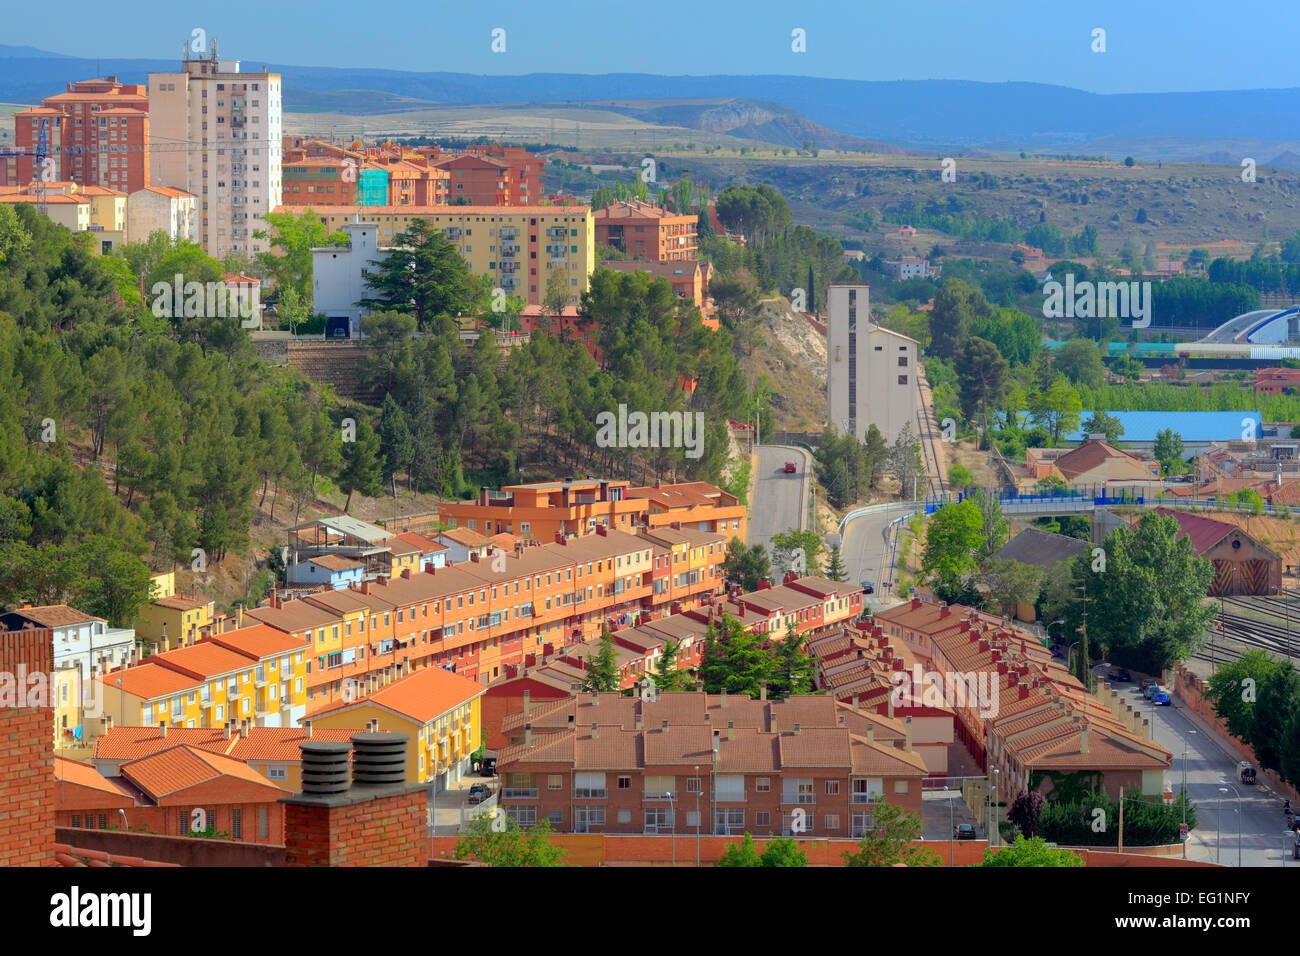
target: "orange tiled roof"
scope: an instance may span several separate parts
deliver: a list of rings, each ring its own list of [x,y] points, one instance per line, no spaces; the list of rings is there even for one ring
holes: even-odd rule
[[[394,682],[372,693],[348,703],[341,703],[318,710],[316,716],[354,709],[367,703],[382,707],[417,723],[423,724],[478,697],[487,690],[486,686],[439,667],[427,667]]]
[[[125,763],[119,768],[121,775],[156,803],[173,794],[200,784],[213,782],[224,777],[238,779],[276,792],[277,797],[283,791],[241,760],[183,744],[177,744],[162,751]]]

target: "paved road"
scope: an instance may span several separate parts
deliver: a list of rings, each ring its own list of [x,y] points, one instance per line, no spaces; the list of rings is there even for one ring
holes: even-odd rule
[[[912,502],[899,502],[892,504],[885,509],[856,518],[845,528],[842,552],[847,580],[855,584],[868,579],[876,588],[875,594],[868,597],[868,603],[875,606],[892,601],[891,594],[883,587],[889,576],[889,551],[883,534],[895,520],[914,510],[915,506]]]
[[[1238,860],[1238,824],[1237,801],[1231,787],[1241,794],[1241,861],[1244,866],[1300,865],[1290,857],[1291,845],[1284,833],[1282,798],[1264,785],[1241,785],[1236,772],[1237,758],[1193,712],[1174,704],[1170,707],[1156,707],[1143,700],[1135,685],[1116,685],[1147,718],[1154,712],[1153,729],[1155,741],[1175,755],[1167,780],[1177,795],[1182,783],[1184,740],[1187,748],[1186,766],[1188,791],[1197,811],[1198,821],[1188,849],[1188,858],[1236,867]],[[1220,793],[1221,785],[1228,789],[1228,793]],[[1228,784],[1217,783],[1222,777]]]
[[[1269,316],[1286,310],[1278,308],[1271,308],[1251,311],[1235,317],[1205,336],[1201,341],[1208,343],[1233,343],[1239,335],[1253,324]]]
[[[759,445],[756,449],[756,469],[754,493],[749,515],[747,534],[749,544],[761,544],[770,551],[770,541],[774,535],[792,528],[804,529],[807,518],[807,491],[812,465],[811,455],[805,450],[794,446],[772,445]],[[787,461],[794,461],[799,469],[795,474],[784,473],[784,466]]]

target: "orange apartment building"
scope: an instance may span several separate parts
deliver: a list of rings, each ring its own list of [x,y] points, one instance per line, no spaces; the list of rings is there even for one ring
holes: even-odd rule
[[[42,120],[46,125],[47,156],[54,160],[54,180],[74,182],[82,186],[101,186],[130,194],[149,186],[149,119],[147,89],[144,85],[125,85],[110,77],[68,83],[65,92],[44,98],[42,107],[14,113],[14,144],[17,151],[33,151],[39,143]],[[39,175],[33,156],[0,159],[0,185],[21,186],[30,183]]]
[[[437,146],[417,148],[416,152],[427,158],[430,163],[448,174],[448,202],[454,203],[459,197],[467,197],[472,205],[526,206],[541,203],[545,197],[543,181],[545,158],[530,153],[523,148],[489,144],[468,146],[465,150],[444,150]]]
[[[598,527],[629,532],[639,528],[663,528],[675,523],[721,534],[729,541],[735,536],[744,541],[746,509],[737,498],[704,481],[634,486],[624,480],[576,479],[505,486],[499,492],[481,488],[478,502],[452,502],[439,504],[439,520],[453,527],[463,527],[489,536],[501,532],[510,533],[526,543],[552,540],[556,534],[589,534]]]
[[[597,242],[609,245],[637,258],[661,262],[695,261],[698,257],[698,219],[696,215],[671,213],[666,209],[636,200],[615,201],[603,209],[594,212]]]
[[[859,837],[874,827],[873,810],[885,802],[920,816],[925,765],[911,747],[906,724],[899,741],[897,722],[860,711],[823,696],[795,696],[780,702],[688,692],[660,694],[656,700],[585,693],[539,704],[505,719],[502,733],[513,741],[498,754],[497,770],[502,779],[501,806],[522,827],[547,819],[558,832],[795,835],[811,838]]]

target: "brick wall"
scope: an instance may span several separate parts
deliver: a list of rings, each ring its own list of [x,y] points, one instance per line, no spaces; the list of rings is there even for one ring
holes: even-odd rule
[[[42,701],[46,706],[27,707],[29,683],[17,681],[20,670],[26,674],[41,673],[48,676],[52,668],[53,652],[52,634],[47,628],[12,632],[0,632],[0,672],[6,681],[15,680],[19,707],[7,701],[0,707],[0,866],[54,865],[54,787],[52,726],[53,713],[48,696]]]
[[[427,862],[427,788],[401,787],[399,792],[373,797],[359,796],[357,790],[349,791],[345,800],[327,800],[313,801],[309,798],[290,798],[285,801],[285,866],[425,866]]]

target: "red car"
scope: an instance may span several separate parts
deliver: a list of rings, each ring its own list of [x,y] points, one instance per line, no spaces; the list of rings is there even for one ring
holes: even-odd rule
[[[795,462],[789,461],[784,464],[784,472],[787,473],[792,474],[797,472],[797,468]]]

